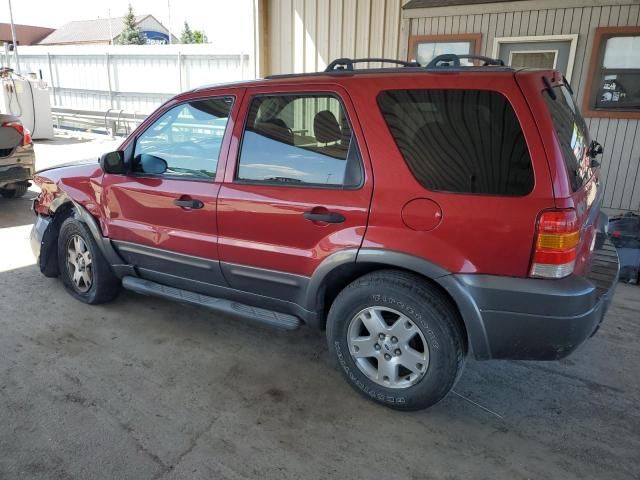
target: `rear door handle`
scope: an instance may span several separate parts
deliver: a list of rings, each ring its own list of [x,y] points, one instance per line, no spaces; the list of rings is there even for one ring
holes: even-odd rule
[[[186,199],[180,198],[182,199],[178,199],[174,200],[174,204],[177,206],[182,208],[199,209],[203,208],[204,205],[202,201],[195,199]]]
[[[304,212],[304,219],[316,222],[335,223],[342,223],[345,221],[345,217],[341,214],[336,212],[319,213],[309,212]]]

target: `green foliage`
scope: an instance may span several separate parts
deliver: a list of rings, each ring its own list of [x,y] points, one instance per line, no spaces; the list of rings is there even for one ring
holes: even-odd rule
[[[197,44],[208,43],[207,37],[204,31],[198,30],[192,31],[187,21],[185,21],[183,30],[181,34],[181,43],[186,44]]]
[[[194,30],[193,35],[194,43],[199,44],[208,43],[208,39],[205,32],[200,30]]]
[[[192,31],[189,26],[187,21],[185,21],[183,30],[181,34],[181,43],[185,44],[189,44],[194,43],[194,36]]]
[[[124,45],[142,45],[146,43],[146,38],[139,26],[136,25],[136,19],[131,4],[129,4],[128,13],[124,19],[124,28],[119,37],[118,43]]]

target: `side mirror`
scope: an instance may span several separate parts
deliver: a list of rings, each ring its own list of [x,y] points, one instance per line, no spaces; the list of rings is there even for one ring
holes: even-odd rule
[[[102,155],[99,160],[100,166],[105,173],[116,174],[123,174],[125,170],[124,156],[122,151],[112,151],[114,152],[109,152]]]
[[[144,173],[153,174],[161,174],[167,171],[168,166],[167,162],[163,159],[159,157],[149,154],[142,154],[136,158],[138,170]]]

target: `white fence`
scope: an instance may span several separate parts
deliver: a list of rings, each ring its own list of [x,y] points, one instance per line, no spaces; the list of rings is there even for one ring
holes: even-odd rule
[[[21,70],[23,75],[33,73],[45,80],[51,88],[51,102],[54,107],[102,112],[110,110],[145,115],[152,111],[163,102],[175,94],[201,85],[255,78],[254,64],[248,54],[223,54],[214,52],[211,45],[159,45],[125,46],[92,45],[88,46],[31,46],[19,48]],[[12,56],[8,59],[3,55],[3,63],[14,67]]]

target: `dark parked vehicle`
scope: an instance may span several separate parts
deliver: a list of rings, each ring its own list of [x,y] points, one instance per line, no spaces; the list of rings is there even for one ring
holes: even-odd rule
[[[566,81],[557,70],[510,69],[483,57],[483,66],[461,67],[458,55],[447,55],[424,68],[404,61],[399,68],[355,69],[352,59],[335,60],[324,73],[276,76],[260,81],[199,88],[174,97],[143,122],[117,151],[103,155],[99,163],[38,172],[34,179],[43,191],[33,205],[37,216],[31,240],[40,270],[48,277],[60,276],[71,296],[90,305],[112,300],[121,288],[184,302],[287,329],[306,324],[326,331],[330,352],[352,387],[373,401],[406,411],[435,405],[454,386],[469,353],[477,359],[555,360],[567,356],[598,329],[612,296],[619,269],[616,252],[607,239],[596,245],[596,233],[607,223],[600,210],[602,196],[596,158],[602,149],[590,136]]]
[[[23,125],[19,118],[12,115],[0,114],[0,195],[6,198],[17,198],[22,196],[26,193],[35,170],[35,157],[30,132]]]
[[[620,280],[632,283],[640,283],[640,216],[629,212],[627,213],[610,219],[608,231],[612,242],[617,250],[620,262]]]

